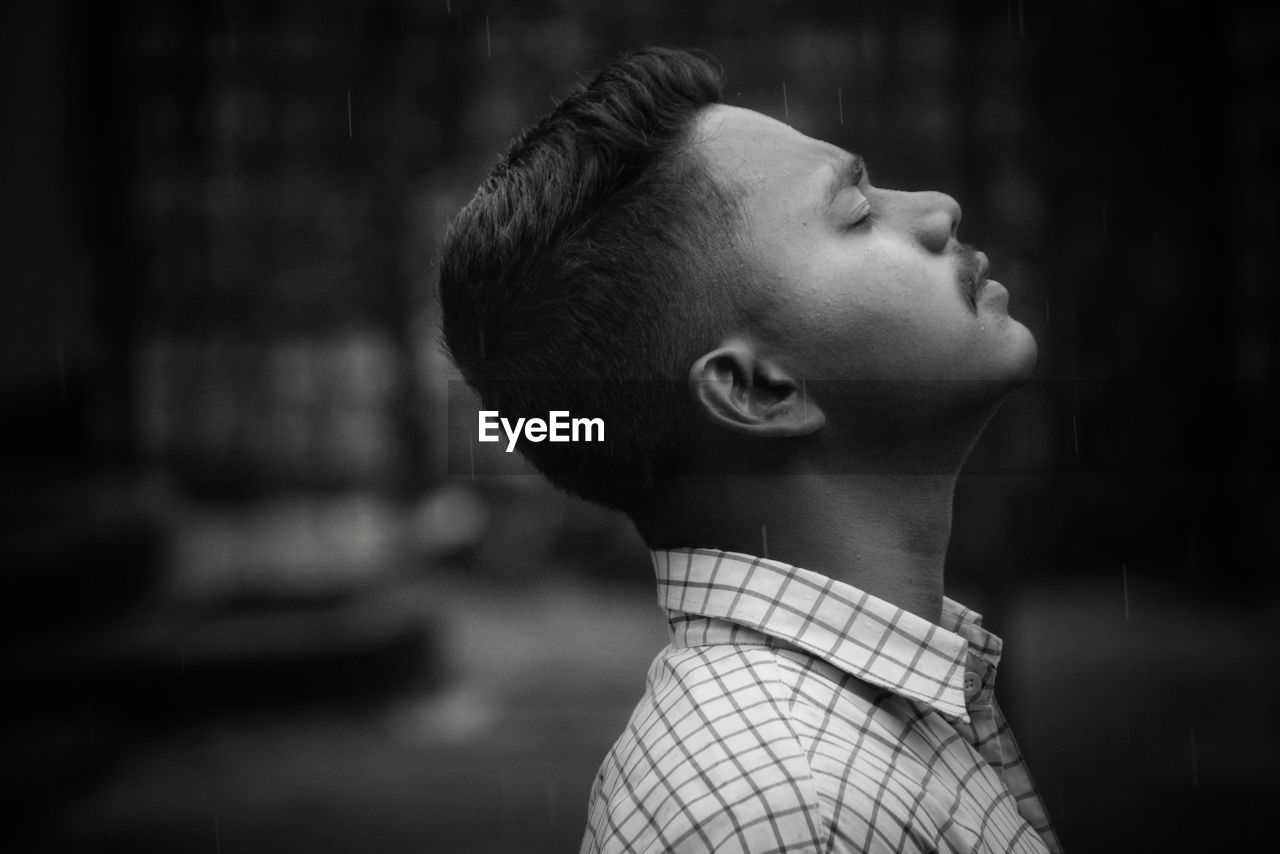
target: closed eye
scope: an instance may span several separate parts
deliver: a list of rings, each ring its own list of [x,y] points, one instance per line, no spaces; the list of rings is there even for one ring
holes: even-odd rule
[[[847,228],[853,228],[870,220],[874,215],[864,189],[869,179],[866,163],[863,158],[850,152],[844,152],[845,155],[838,164],[828,192],[827,199]]]
[[[850,228],[865,224],[871,220],[873,213],[869,200],[858,190],[852,190],[849,194],[853,196],[853,209],[849,217],[849,226]]]

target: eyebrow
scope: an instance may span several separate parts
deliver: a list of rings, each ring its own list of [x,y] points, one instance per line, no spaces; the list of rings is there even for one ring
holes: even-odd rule
[[[860,182],[867,174],[867,165],[865,159],[855,153],[844,151],[843,155],[835,166],[835,178],[828,184],[826,201],[828,206],[833,203],[837,195],[843,190]]]

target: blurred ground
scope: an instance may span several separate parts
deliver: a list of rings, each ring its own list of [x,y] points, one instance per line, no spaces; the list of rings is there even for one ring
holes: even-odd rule
[[[88,786],[47,806],[52,847],[61,851],[378,851],[383,852],[558,851],[575,849],[582,831],[587,794],[602,756],[621,730],[643,683],[648,662],[665,641],[665,625],[648,589],[638,584],[572,580],[551,565],[544,576],[502,580],[436,567],[384,581],[376,597],[417,614],[425,627],[422,672],[401,682],[399,690],[334,702],[334,697],[255,708],[230,708],[128,735],[126,744]]]
[[[419,624],[417,663],[381,679],[352,680],[348,667],[333,668],[352,696],[317,690],[291,697],[284,687],[297,664],[275,670],[283,699],[254,703],[245,690],[274,692],[271,682],[216,681],[238,697],[166,713],[89,714],[66,741],[91,743],[96,769],[73,786],[50,786],[37,803],[53,851],[460,852],[577,850],[592,776],[642,688],[646,667],[666,637],[641,558],[630,581],[593,578],[544,558],[543,570],[505,577],[457,562],[399,572],[359,572],[362,608],[343,611],[355,622],[380,613]],[[1071,851],[1170,851],[1257,845],[1280,800],[1274,769],[1277,754],[1273,717],[1280,652],[1274,600],[1232,606],[1198,601],[1175,581],[1125,567],[1109,582],[1072,582],[1015,593],[1001,604],[995,629],[1008,641],[1000,688],[1039,785]],[[297,599],[271,613],[284,622],[317,607]],[[209,526],[208,517],[187,513],[188,526]],[[160,703],[163,685],[148,683]]]

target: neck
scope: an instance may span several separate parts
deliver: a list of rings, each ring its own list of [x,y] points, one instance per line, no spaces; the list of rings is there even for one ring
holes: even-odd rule
[[[836,475],[790,474],[706,478],[687,484],[668,515],[638,525],[652,548],[703,547],[740,552],[769,558],[811,570],[849,584],[936,623],[941,617],[945,556],[950,536],[955,473],[922,475]]]

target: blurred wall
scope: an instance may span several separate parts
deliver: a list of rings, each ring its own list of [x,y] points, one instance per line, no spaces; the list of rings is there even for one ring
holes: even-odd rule
[[[1032,563],[1047,536],[1086,562],[1123,551],[1131,561],[1164,560],[1188,547],[1181,535],[1228,550],[1242,584],[1270,585],[1257,554],[1277,554],[1268,524],[1280,510],[1270,481],[1247,477],[1274,473],[1274,408],[1265,392],[1275,373],[1274,167],[1265,154],[1276,128],[1265,94],[1275,14],[1227,4],[1204,16],[1170,10],[1155,18],[1089,4],[797,3],[626,4],[556,3],[136,3],[21,10],[7,32],[23,72],[9,79],[24,118],[10,144],[6,238],[11,250],[5,396],[29,442],[71,422],[92,461],[160,466],[193,488],[224,494],[356,485],[412,495],[444,478],[447,362],[437,352],[432,265],[443,227],[520,128],[623,49],[645,43],[696,44],[717,53],[729,72],[729,98],[866,154],[882,185],[946,190],[963,202],[965,239],[985,248],[1041,344],[1040,382],[1012,401],[977,451],[971,472],[1009,476],[966,488],[978,526],[957,525],[956,560],[975,565]],[[1052,511],[1034,519],[1016,515],[1032,494]],[[24,408],[15,402],[43,394],[61,402]],[[1097,551],[1073,529],[1079,520],[1097,536]],[[1110,524],[1124,506],[1125,531]],[[1118,485],[1109,474],[1142,475]]]
[[[1059,702],[1052,683],[1008,698],[1029,723],[1031,755],[1048,756],[1051,801],[1069,841],[1101,842],[1117,821],[1138,839],[1136,811],[1197,806],[1196,791],[1121,809],[1115,799],[1147,777],[1107,778],[1118,752],[1149,770],[1154,757],[1196,758],[1200,749],[1277,752],[1261,721],[1237,712],[1275,701],[1273,620],[1280,498],[1276,485],[1276,205],[1275,8],[1241,3],[1150,11],[1097,2],[634,2],[287,2],[127,2],[6,6],[6,132],[0,402],[7,437],[0,456],[30,484],[98,472],[164,472],[191,495],[239,499],[298,490],[367,490],[410,501],[446,483],[447,382],[454,376],[437,349],[431,272],[443,227],[520,129],[623,49],[651,43],[700,46],[718,55],[729,75],[729,98],[868,156],[877,184],[949,191],[965,208],[961,237],[986,249],[1042,348],[1038,380],[1012,398],[987,433],[961,483],[951,561],[953,587],[1024,638],[1031,653],[1010,652],[1010,678],[1035,687],[1051,661],[1094,695],[1134,672],[1173,674],[1127,695],[1119,724]],[[1214,803],[1274,803],[1257,767],[1221,765],[1221,779],[1195,775],[1197,792]],[[544,486],[499,478],[472,484],[513,529]],[[1144,726],[1208,671],[1222,703],[1195,707],[1143,743]],[[1070,734],[1084,727],[1112,749],[1089,767],[1074,765]],[[1089,626],[1127,631],[1144,600],[1152,604],[1141,634],[1086,645]],[[1173,627],[1200,653],[1191,672],[1177,665],[1180,646],[1157,644]],[[568,528],[599,517],[571,507],[561,513]],[[27,500],[13,487],[6,507]]]

